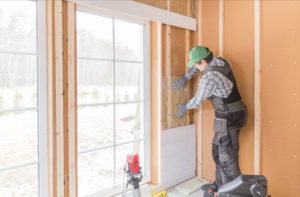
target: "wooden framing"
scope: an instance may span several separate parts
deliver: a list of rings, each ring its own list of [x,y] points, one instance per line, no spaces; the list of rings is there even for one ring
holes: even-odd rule
[[[202,105],[201,105],[198,110],[195,110],[194,119],[195,119],[196,127],[196,139],[197,137],[196,144],[197,149],[196,152],[196,162],[197,176],[202,177],[202,128]],[[198,25],[197,34],[197,45],[202,45],[202,31],[201,33],[202,27],[202,16],[201,18],[202,10],[202,0],[198,0],[197,11],[197,27]],[[201,78],[198,78],[195,83],[196,83],[196,88],[199,83],[200,79]]]
[[[77,109],[76,111],[77,103],[77,59],[76,32],[76,4],[68,2],[68,36],[67,40],[68,48],[68,60],[67,64],[68,70],[68,125],[68,141],[69,141],[68,145],[69,163],[68,161],[69,175],[68,179],[69,183],[69,197],[75,197],[78,195],[77,182],[78,182],[77,177]]]
[[[260,89],[260,37],[260,0],[258,0],[254,2],[255,21],[255,80],[254,101],[254,173],[256,174],[260,174],[260,156],[261,152],[260,148],[261,144],[261,122],[260,115],[261,117],[260,108],[261,110],[260,97],[261,94]]]
[[[64,174],[65,169],[64,168],[65,155],[64,148],[64,139],[65,133],[64,131],[65,127],[64,123],[65,123],[64,113],[65,109],[64,100],[64,79],[63,56],[63,39],[62,41],[63,33],[63,21],[62,23],[63,1],[55,1],[55,11],[54,9],[55,17],[55,58],[56,60],[55,65],[56,71],[55,75],[56,81],[56,149],[57,177],[57,196],[64,196],[65,194],[64,187],[65,183]]]
[[[55,73],[56,95],[55,99],[56,105],[56,148],[56,180],[57,186],[56,184],[57,189],[56,194],[58,196],[64,196],[64,95],[63,72],[63,59],[62,52],[63,54],[62,37],[62,0],[54,1],[54,25],[55,31],[54,46],[55,52],[54,54],[55,58],[55,62],[53,62],[55,65]]]
[[[186,60],[185,62],[187,63],[189,59],[190,42],[190,32],[187,28],[185,31],[185,58],[186,56],[185,60]],[[190,0],[187,0],[187,16],[190,16]],[[190,124],[190,113],[192,112],[188,112],[187,119],[187,124]],[[185,87],[187,88],[187,92],[190,92],[190,84],[189,84]],[[186,71],[187,73],[189,69],[186,66],[185,69],[186,67]],[[187,98],[189,101],[190,97],[190,96],[188,96]]]
[[[53,25],[54,21],[52,15],[54,2],[48,0],[46,6],[47,34],[47,79],[47,92],[48,98],[47,105],[48,111],[47,109],[48,114],[47,118],[48,126],[48,179],[48,196],[54,196],[56,193],[56,174],[55,170],[56,168],[56,164],[54,159],[56,156],[56,137],[55,132],[56,124],[55,126],[56,119],[55,112],[56,114],[55,99],[56,95],[55,94],[55,77],[54,79],[55,73],[55,66],[53,66],[55,59],[53,53],[55,53],[54,46],[54,42],[52,36],[54,33],[54,29]]]
[[[165,74],[166,72],[167,87],[171,87],[169,88],[167,88],[167,128],[171,128],[172,122],[172,115],[173,117],[172,110],[172,88],[171,67],[171,27],[170,25],[166,25],[166,44],[165,48],[166,52],[166,63],[165,70],[166,68]],[[171,4],[170,0],[167,0],[167,9],[170,10],[171,8]]]
[[[76,141],[76,70],[75,13],[75,4],[60,0],[54,1],[47,0],[47,44],[48,96],[48,147],[49,153],[48,160],[49,172],[48,188],[48,196],[77,196],[77,180]]]
[[[151,87],[151,93],[150,91],[151,97],[151,124],[151,140],[152,144],[151,149],[151,184],[156,185],[159,183],[160,179],[159,175],[160,163],[159,155],[160,149],[159,147],[160,139],[159,137],[161,129],[160,124],[160,103],[159,105],[160,99],[160,93],[159,89],[160,83],[160,74],[161,76],[160,68],[161,70],[160,61],[160,53],[159,46],[160,48],[161,30],[161,24],[154,22],[150,22],[150,61],[151,81],[150,79]]]
[[[69,158],[68,149],[69,151],[68,143],[69,145],[68,132],[68,98],[69,98],[68,91],[68,45],[67,41],[68,37],[68,6],[67,2],[63,1],[62,4],[62,33],[63,49],[62,53],[63,59],[63,102],[64,107],[63,112],[64,124],[63,131],[64,129],[63,136],[63,144],[64,162],[63,160],[64,168],[64,178],[63,176],[64,184],[64,196],[69,196],[69,181],[68,177],[69,165],[68,167]]]

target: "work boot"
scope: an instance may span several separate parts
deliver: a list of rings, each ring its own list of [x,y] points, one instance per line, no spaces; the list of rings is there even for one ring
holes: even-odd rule
[[[213,192],[217,192],[219,187],[219,186],[215,181],[211,184],[206,184],[202,186],[201,185],[201,190],[206,191],[212,190]]]

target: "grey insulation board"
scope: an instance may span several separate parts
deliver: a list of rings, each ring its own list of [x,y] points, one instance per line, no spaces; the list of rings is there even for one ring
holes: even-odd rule
[[[162,180],[161,182],[163,188],[169,188],[192,178],[196,176],[196,125],[190,125],[164,130],[162,132],[162,148],[161,156],[162,160],[161,175]]]

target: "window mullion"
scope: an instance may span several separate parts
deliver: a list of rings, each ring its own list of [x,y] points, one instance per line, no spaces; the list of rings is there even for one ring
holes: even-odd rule
[[[39,173],[39,196],[48,197],[48,158],[47,151],[48,147],[47,130],[47,85],[46,48],[45,49],[46,43],[46,2],[42,1],[37,1],[37,52],[36,50],[37,58],[37,74],[38,88],[37,86],[38,100],[37,106],[38,112],[38,161],[39,169],[38,167]]]
[[[0,54],[16,55],[26,55],[33,56],[37,56],[37,53],[28,52],[24,52],[12,51],[6,51],[0,50]]]
[[[113,150],[114,154],[113,158],[114,174],[114,188],[116,185],[116,173],[117,175],[116,168],[116,111],[115,94],[116,89],[115,74],[115,63],[116,65],[115,56],[115,18],[112,18],[112,22],[113,44],[113,104],[114,102],[113,107],[113,133],[114,131],[113,138],[113,146],[114,144]]]
[[[12,170],[25,167],[27,166],[34,165],[39,163],[39,161],[32,161],[34,162],[29,162],[23,163],[16,165],[14,165],[7,167],[2,168],[1,167],[0,172],[5,171]]]
[[[148,143],[146,141],[147,137],[147,133],[146,133],[148,126],[147,124],[149,124],[147,117],[148,117],[147,113],[149,113],[148,109],[147,108],[147,104],[146,99],[148,95],[146,90],[148,89],[147,86],[148,83],[145,81],[147,80],[146,73],[146,56],[146,29],[144,24],[143,26],[143,42],[142,40],[143,46],[143,101],[144,99],[143,108],[143,112],[144,117],[143,121],[144,137],[144,175],[146,178],[148,175],[148,169],[151,167],[147,164],[149,164],[150,159],[148,159],[150,154]],[[146,154],[148,151],[149,155]],[[150,140],[150,137],[147,138]]]

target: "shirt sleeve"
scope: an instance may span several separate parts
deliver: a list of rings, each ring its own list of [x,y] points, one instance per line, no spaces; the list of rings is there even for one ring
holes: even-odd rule
[[[217,83],[213,80],[211,76],[206,74],[207,75],[202,76],[201,80],[199,82],[198,89],[196,94],[186,105],[187,109],[195,109],[199,107],[203,102],[206,98],[210,97],[213,93],[215,88],[217,87]]]
[[[194,76],[200,72],[197,68],[192,67],[190,70],[189,68],[189,71],[183,76],[188,80],[189,80]]]

